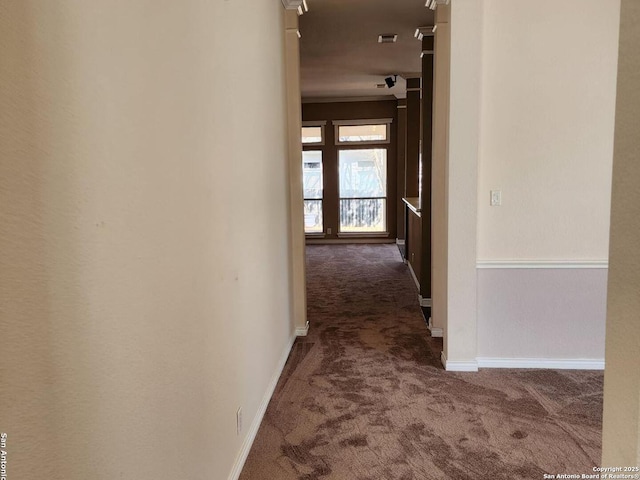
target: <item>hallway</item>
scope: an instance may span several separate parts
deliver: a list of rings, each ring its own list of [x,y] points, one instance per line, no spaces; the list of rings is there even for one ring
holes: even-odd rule
[[[244,480],[333,479],[538,479],[545,473],[589,473],[600,460],[603,373],[595,371],[539,370],[484,370],[477,373],[453,373],[442,370],[436,341],[431,339],[417,304],[415,287],[395,245],[307,246],[308,316],[311,325],[309,336],[296,341],[261,426],[240,478]]]

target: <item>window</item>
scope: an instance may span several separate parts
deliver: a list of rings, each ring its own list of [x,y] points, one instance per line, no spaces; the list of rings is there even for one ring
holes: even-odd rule
[[[322,152],[317,150],[311,151],[303,151],[303,180],[304,202],[304,219],[305,233],[323,233],[323,175]]]
[[[391,119],[373,119],[370,120],[334,121],[336,144],[340,145],[347,144],[382,144],[390,142],[390,127]]]
[[[339,227],[341,233],[379,233],[387,231],[386,211],[387,207],[387,150],[383,148],[374,148],[372,149],[344,149],[339,151],[339,167],[340,223]]]
[[[303,123],[301,135],[303,145],[324,145],[324,127],[326,122],[315,122],[314,123],[304,122]]]
[[[371,125],[349,126],[338,126],[338,143],[369,142],[383,143],[387,141],[388,135],[388,125]]]
[[[363,236],[388,237],[389,222],[393,222],[395,212],[393,199],[388,198],[388,168],[394,159],[389,157],[393,118],[371,119],[330,120],[333,130],[326,131],[327,120],[307,120],[302,123],[301,135],[303,150],[302,155],[304,211],[304,230],[307,237]],[[325,185],[330,195],[325,198]]]

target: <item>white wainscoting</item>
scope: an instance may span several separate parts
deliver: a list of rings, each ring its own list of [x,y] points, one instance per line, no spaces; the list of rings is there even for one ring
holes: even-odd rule
[[[607,261],[580,261],[480,261],[477,266],[478,310],[478,365],[482,368],[551,368],[602,369],[604,365],[607,277]]]

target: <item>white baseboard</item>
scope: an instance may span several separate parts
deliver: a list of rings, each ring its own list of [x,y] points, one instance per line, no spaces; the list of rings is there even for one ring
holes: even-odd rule
[[[300,337],[307,336],[309,329],[309,321],[307,321],[304,327],[300,327],[296,328],[295,333],[297,337]]]
[[[440,328],[433,327],[432,323],[432,319],[433,318],[429,317],[428,324],[428,329],[430,330],[431,334],[432,337],[436,337],[440,338],[443,337],[443,330],[444,329]]]
[[[422,295],[418,295],[419,302],[421,307],[431,307],[432,305],[432,300],[431,298],[423,297]]]
[[[348,238],[328,239],[308,237],[305,240],[307,245],[320,245],[343,244],[394,244],[396,240],[387,238],[378,238],[374,237],[366,238]]]
[[[441,354],[441,360],[444,367],[446,371],[461,372],[478,372],[478,363],[475,361],[451,361],[446,358],[444,351]]]
[[[278,364],[256,413],[251,424],[248,432],[244,440],[238,456],[237,456],[230,474],[227,480],[237,480],[241,473],[256,436],[271,398],[275,390],[278,381],[281,375],[296,337],[294,334],[290,337],[280,358]]]
[[[564,359],[542,358],[501,358],[477,357],[477,364],[481,368],[543,369],[561,369],[584,370],[604,370],[605,363],[604,359]]]
[[[579,370],[604,370],[605,366],[605,359],[562,359],[540,358],[499,358],[479,357],[474,361],[448,361],[443,351],[440,358],[446,371],[457,371],[474,372],[481,368],[522,369],[556,369]]]
[[[444,329],[431,327],[430,329],[431,335],[432,337],[437,338],[442,338],[443,336],[443,330]]]
[[[406,261],[404,262],[408,265],[410,273],[413,279],[418,290],[419,292],[420,288],[420,285],[416,275],[411,265],[408,261]]]
[[[400,246],[404,246],[405,244],[405,240],[403,239],[396,238],[396,244]]]

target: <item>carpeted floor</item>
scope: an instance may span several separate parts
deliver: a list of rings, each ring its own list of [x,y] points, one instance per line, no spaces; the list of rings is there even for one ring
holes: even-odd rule
[[[600,461],[603,376],[601,372],[545,370],[483,370],[478,373],[446,373],[439,362],[438,341],[430,338],[417,302],[417,291],[394,245],[308,246],[308,316],[312,327],[308,337],[297,339],[243,470],[241,480],[337,479],[342,480],[479,479],[542,479],[545,473],[587,474]]]

